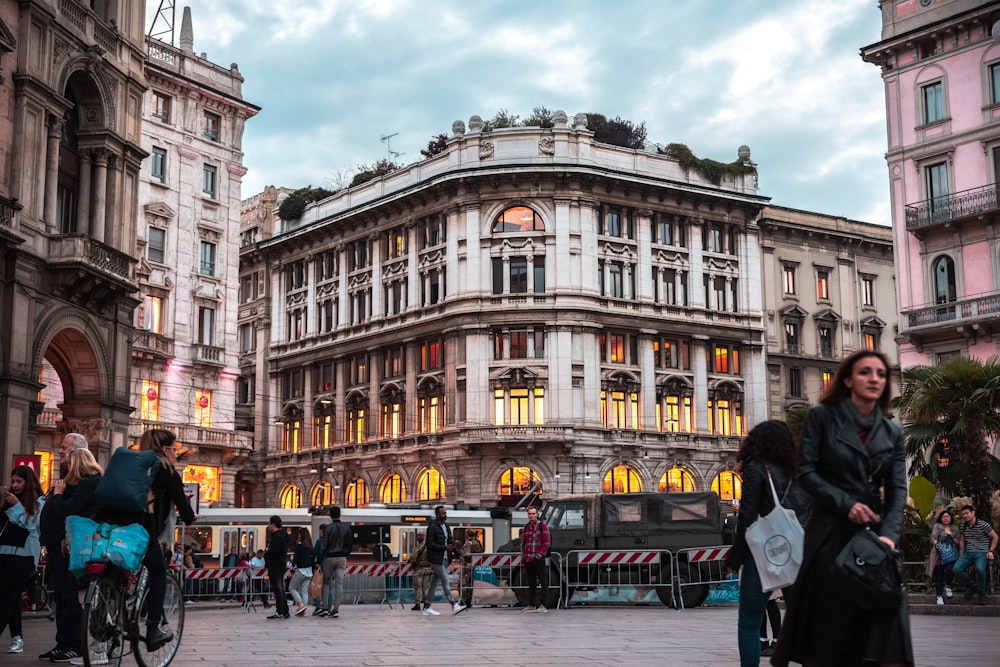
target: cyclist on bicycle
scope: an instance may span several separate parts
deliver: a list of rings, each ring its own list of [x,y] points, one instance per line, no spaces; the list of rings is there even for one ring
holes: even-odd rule
[[[119,512],[114,518],[116,523],[141,523],[149,532],[149,543],[143,562],[149,574],[149,590],[146,621],[147,625],[146,638],[147,650],[153,652],[173,640],[173,631],[160,628],[167,585],[167,570],[163,552],[159,544],[159,538],[166,528],[170,517],[176,507],[182,521],[189,526],[197,520],[184,492],[182,480],[176,469],[176,450],[174,433],[160,429],[152,429],[143,433],[139,441],[139,450],[154,450],[161,464],[151,488],[154,496],[152,511],[144,514]]]

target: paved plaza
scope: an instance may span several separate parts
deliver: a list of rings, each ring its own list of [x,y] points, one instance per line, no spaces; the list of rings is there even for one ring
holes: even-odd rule
[[[418,612],[367,605],[342,607],[340,619],[301,617],[282,621],[266,619],[272,610],[245,613],[240,607],[198,603],[188,606],[182,645],[173,665],[180,667],[212,665],[242,667],[264,664],[294,667],[301,665],[345,666],[360,665],[501,665],[516,666],[643,665],[699,667],[731,667],[739,663],[735,634],[736,610],[733,605],[677,611],[660,606],[636,607],[580,607],[541,614],[523,614],[515,608],[475,608],[453,617],[440,602],[441,617],[426,617]],[[995,617],[956,617],[912,616],[912,625],[918,667],[995,667],[1000,664],[1000,620]],[[42,618],[25,619],[25,654],[17,655],[0,654],[3,665],[41,665],[36,656],[53,645],[54,624]],[[128,655],[122,665],[135,664]],[[10,639],[4,633],[3,649]]]

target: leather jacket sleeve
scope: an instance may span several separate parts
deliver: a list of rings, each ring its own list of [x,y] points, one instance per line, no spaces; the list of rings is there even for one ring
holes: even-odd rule
[[[823,448],[829,446],[828,440],[835,437],[832,409],[822,404],[816,404],[808,411],[800,440],[798,475],[799,482],[812,498],[813,502],[821,506],[825,511],[845,518],[853,505],[861,499],[854,496],[829,480],[823,465]]]

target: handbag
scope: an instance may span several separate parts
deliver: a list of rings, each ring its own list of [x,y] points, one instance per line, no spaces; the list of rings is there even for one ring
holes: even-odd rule
[[[308,588],[308,594],[311,599],[317,600],[322,598],[323,580],[323,572],[317,568],[312,575]]]
[[[777,494],[769,469],[765,466],[769,484],[775,507],[768,515],[759,517],[746,529],[745,536],[747,544],[753,556],[760,580],[763,592],[768,592],[792,585],[796,580],[803,560],[804,530],[797,518],[794,510],[783,508]]]
[[[837,556],[831,570],[831,575],[846,597],[859,606],[873,610],[889,610],[898,609],[902,603],[904,591],[900,553],[881,540],[869,527],[865,527],[854,534]]]
[[[958,559],[959,555],[958,550],[953,540],[949,535],[945,534],[935,545],[942,564],[947,565],[954,563]]]
[[[11,522],[5,513],[3,513],[4,522],[2,527],[0,527],[0,546],[9,546],[17,548],[24,548],[29,534],[28,530]]]
[[[69,569],[72,574],[79,578],[85,574],[87,562],[108,562],[129,572],[136,572],[142,564],[149,542],[149,535],[145,528],[138,524],[132,524],[121,526],[105,523],[98,523],[86,517],[72,515],[66,518],[66,536],[69,555]]]

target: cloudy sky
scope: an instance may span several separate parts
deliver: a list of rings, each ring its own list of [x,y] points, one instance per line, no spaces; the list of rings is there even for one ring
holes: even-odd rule
[[[775,204],[889,225],[883,88],[878,68],[860,61],[859,48],[879,40],[881,21],[875,0],[345,0],[177,0],[176,41],[184,3],[192,7],[195,51],[221,65],[237,62],[244,77],[244,98],[263,108],[246,126],[244,198],[270,184],[292,187],[332,185],[346,173],[385,157],[390,146],[402,164],[417,161],[430,138],[477,113],[487,120],[501,108],[525,118],[538,105],[574,113],[593,112],[646,124],[650,142],[687,144],[697,156],[734,161],[739,144],[748,144],[759,167],[760,191]],[[148,0],[149,25],[160,1]]]

